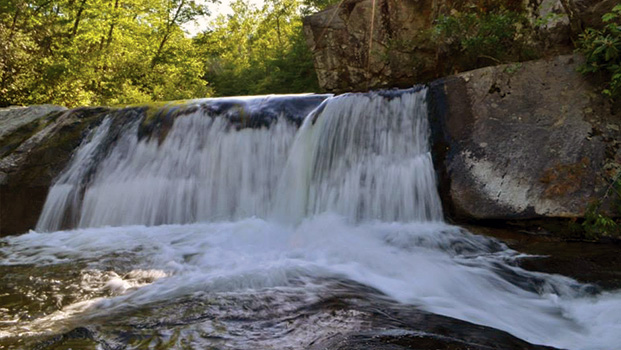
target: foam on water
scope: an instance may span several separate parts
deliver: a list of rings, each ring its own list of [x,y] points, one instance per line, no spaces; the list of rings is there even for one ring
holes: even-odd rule
[[[525,271],[510,263],[517,253],[490,239],[472,235],[458,228],[440,223],[387,223],[377,222],[352,225],[342,216],[325,214],[306,220],[298,226],[288,226],[257,219],[246,219],[234,222],[152,227],[136,226],[66,231],[43,234],[35,232],[5,239],[8,245],[0,249],[5,264],[46,264],[85,259],[93,262],[111,254],[130,254],[139,257],[136,270],[159,271],[153,283],[137,288],[127,288],[126,295],[96,300],[79,309],[80,320],[117,311],[205,292],[221,293],[287,287],[305,288],[294,282],[305,279],[334,278],[354,281],[377,289],[399,302],[415,305],[429,311],[504,330],[530,342],[572,349],[610,349],[616,347],[621,328],[621,295],[610,293],[593,296],[588,294],[580,284],[568,278]],[[76,317],[71,311],[63,316],[49,316],[57,322],[64,317]],[[51,324],[43,322],[38,327],[45,330]]]

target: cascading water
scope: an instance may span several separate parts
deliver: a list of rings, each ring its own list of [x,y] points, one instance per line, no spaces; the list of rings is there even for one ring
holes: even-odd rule
[[[305,120],[299,132],[287,166],[281,180],[276,214],[282,219],[293,218],[299,219],[325,212],[337,213],[357,221],[374,220],[407,222],[414,221],[441,221],[442,211],[436,188],[435,175],[428,145],[429,133],[424,92],[405,91],[387,96],[379,94],[369,95],[352,94],[336,97],[328,101]]]
[[[443,223],[430,152],[424,88],[403,91],[314,97],[280,97],[198,101],[192,108],[161,125],[145,128],[145,114],[129,120],[110,115],[87,137],[51,190],[36,231],[0,241],[0,267],[15,270],[27,265],[30,283],[67,284],[55,289],[54,300],[35,287],[22,293],[42,306],[26,304],[12,311],[0,309],[0,345],[19,348],[23,341],[65,332],[83,325],[102,348],[118,348],[137,343],[152,347],[248,349],[260,348],[299,349],[342,333],[365,331],[380,307],[411,307],[503,330],[529,342],[574,349],[614,349],[621,333],[621,295],[614,293],[594,293],[592,288],[565,277],[525,271],[514,264],[520,255],[498,242]],[[336,309],[323,313],[316,305],[340,292],[374,303],[369,309]],[[382,327],[400,330],[388,317]],[[77,229],[48,233],[67,226]]]
[[[137,224],[154,225],[228,220],[256,216],[264,217],[270,212],[277,183],[297,129],[295,118],[300,118],[323,99],[302,96],[288,98],[303,105],[297,115],[285,117],[287,99],[258,97],[225,103],[221,100],[199,102],[205,106],[175,119],[163,141],[157,137],[140,137],[141,118],[126,125],[106,158],[93,165],[93,154],[105,147],[111,119],[107,119],[79,149],[71,164],[52,187],[37,226],[37,231],[53,231],[62,228],[65,216],[75,218],[69,227],[84,227],[117,226]],[[239,128],[236,118],[250,118],[250,127]]]
[[[282,118],[274,120],[269,127],[235,129],[226,114],[206,115],[202,109],[177,118],[164,139],[139,137],[139,120],[127,125],[105,159],[96,165],[95,175],[91,171],[94,166],[90,160],[106,141],[111,122],[108,118],[79,149],[71,164],[51,189],[37,227],[38,231],[60,230],[65,217],[72,217],[76,227],[120,226],[136,224],[153,225],[229,220],[255,216],[275,218],[296,223],[308,216],[332,211],[357,221],[379,220],[388,221],[440,221],[442,215],[428,143],[429,135],[424,92],[406,90],[389,96],[379,94],[339,96],[328,101],[307,118],[298,133],[296,124]],[[297,131],[296,143],[292,144]]]

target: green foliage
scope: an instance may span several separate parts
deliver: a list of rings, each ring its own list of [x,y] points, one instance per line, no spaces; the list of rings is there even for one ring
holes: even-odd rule
[[[502,4],[491,3],[474,5],[460,11],[453,10],[450,15],[442,15],[438,17],[434,29],[434,38],[444,50],[448,59],[455,61],[458,71],[488,65],[491,61],[495,64],[527,60],[536,58],[537,54],[531,43],[534,35],[534,31],[526,16],[519,8],[509,9]]]
[[[212,25],[212,29],[196,37],[196,44],[201,47],[202,55],[206,60],[206,78],[216,95],[222,96],[277,93],[313,92],[319,90],[313,65],[311,53],[306,44],[303,32],[300,12],[302,4],[299,0],[267,0],[262,8],[256,8],[247,1],[237,0],[231,4],[233,15],[218,17]]]
[[[326,9],[331,6],[343,2],[343,0],[303,0],[301,10],[304,15],[308,15],[314,12],[320,11]]]
[[[616,5],[611,12],[603,15],[602,19],[605,25],[602,29],[587,28],[580,36],[578,50],[586,56],[586,63],[580,67],[580,71],[584,73],[604,73],[607,78],[606,85],[602,91],[606,96],[617,98],[621,96],[621,5]]]
[[[0,6],[0,106],[47,103],[59,104],[71,107],[80,105],[115,104],[207,96],[209,92],[206,82],[202,79],[204,68],[196,48],[190,39],[185,36],[181,26],[206,12],[206,7],[193,0],[32,0],[28,1],[10,0]]]
[[[621,171],[619,171],[614,179],[610,183],[603,197],[589,204],[585,213],[585,219],[582,224],[582,228],[587,239],[597,240],[603,237],[621,238],[621,209]],[[618,215],[616,219],[602,213],[602,208],[606,200],[609,200],[612,207],[610,210]]]
[[[235,95],[311,91],[318,90],[310,52],[306,46],[302,30],[301,10],[328,4],[327,0],[268,0],[260,10],[243,1],[233,2],[233,15],[220,17],[213,22],[211,29],[195,38],[188,38],[182,26],[208,13],[204,0],[7,0],[0,2],[0,106],[51,103],[72,107],[82,105],[116,105],[206,97],[212,95],[215,89],[219,95]]]

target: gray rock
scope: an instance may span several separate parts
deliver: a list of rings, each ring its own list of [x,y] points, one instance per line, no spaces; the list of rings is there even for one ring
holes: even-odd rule
[[[621,137],[619,111],[597,91],[596,86],[576,70],[583,58],[569,55],[551,59],[484,68],[464,73],[434,82],[430,90],[431,119],[434,131],[434,155],[441,181],[441,190],[448,214],[458,219],[527,219],[553,217],[563,218],[582,217],[590,200],[601,197],[606,190],[611,173],[621,165],[620,141]]]
[[[25,108],[11,108],[0,113],[0,127],[3,133],[0,139],[0,236],[25,232],[34,227],[45,201],[49,187],[54,179],[62,170],[70,159],[73,152],[91,128],[102,120],[108,109],[102,108],[80,108],[68,111],[61,107],[49,106],[34,106]]]
[[[35,106],[21,107],[16,107],[0,108],[0,142],[7,135],[13,132],[23,126],[47,115],[51,113],[66,110],[66,108],[64,107],[53,105],[33,105]]]

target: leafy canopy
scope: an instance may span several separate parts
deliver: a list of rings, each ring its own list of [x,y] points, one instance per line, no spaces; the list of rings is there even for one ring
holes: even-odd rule
[[[301,18],[302,11],[316,5],[310,0],[268,0],[262,8],[255,8],[246,1],[237,0],[232,4],[233,15],[215,18],[210,29],[194,38],[189,38],[182,25],[209,14],[209,2],[193,0],[6,0],[0,3],[0,106],[51,103],[72,107],[82,105],[113,105],[206,97],[214,94],[227,95],[313,91],[318,90],[311,55],[304,40]]]
[[[300,0],[267,0],[260,9],[243,0],[236,0],[231,5],[234,14],[216,18],[212,24],[212,28],[196,38],[197,45],[201,48],[201,55],[206,61],[206,78],[217,95],[222,96],[275,93],[313,92],[319,90],[313,65],[311,53],[306,44],[302,26],[301,12],[303,4]]]

